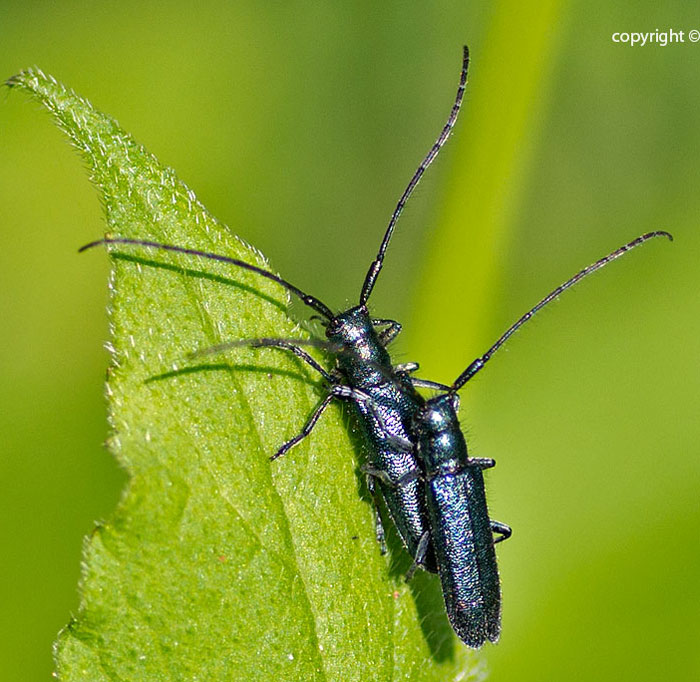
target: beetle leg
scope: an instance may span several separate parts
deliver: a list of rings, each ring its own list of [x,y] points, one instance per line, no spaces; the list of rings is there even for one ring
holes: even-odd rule
[[[421,537],[416,550],[416,554],[413,563],[410,568],[405,577],[405,582],[409,582],[412,578],[418,568],[422,567],[424,563],[430,543],[430,536],[429,531],[425,531]]]
[[[401,324],[396,321],[388,319],[372,319],[371,321],[374,326],[386,326],[387,328],[379,332],[378,333],[379,339],[383,346],[385,347],[395,339],[402,330]]]
[[[452,390],[451,387],[445,385],[438,382],[411,377],[410,380],[413,386],[417,388],[424,388],[433,390],[449,392]]]
[[[365,464],[360,467],[362,472],[379,480],[387,486],[391,488],[398,488],[423,477],[421,471],[417,469],[413,469],[402,475],[394,481],[389,476],[384,470],[377,469]]]
[[[386,554],[387,550],[385,530],[383,525],[378,497],[377,495],[374,475],[367,472],[366,480],[368,489],[372,498],[375,517],[375,527],[376,539],[380,546],[380,551],[382,555]]]
[[[265,347],[276,348],[290,351],[296,356],[322,375],[325,380],[330,383],[334,383],[333,378],[317,361],[301,348],[290,341],[283,339],[274,339],[263,338],[259,339],[252,339],[246,342],[247,345],[256,348],[261,348]]]
[[[497,521],[491,520],[490,524],[492,532],[500,535],[500,537],[494,539],[494,544],[505,540],[509,538],[512,534],[512,529],[507,525],[503,523]]]
[[[490,458],[476,458],[470,457],[468,460],[468,464],[477,466],[483,470],[488,469],[494,467],[496,463],[494,459]]]
[[[305,425],[299,434],[282,445],[276,453],[270,457],[270,460],[274,460],[280,457],[300,441],[310,434],[321,415],[332,401],[334,397],[333,393],[329,393],[318,406]]]
[[[379,480],[386,485],[390,487],[394,487],[396,485],[394,483],[385,471],[373,467],[367,464],[363,464],[360,469],[368,478],[368,482],[370,478]]]

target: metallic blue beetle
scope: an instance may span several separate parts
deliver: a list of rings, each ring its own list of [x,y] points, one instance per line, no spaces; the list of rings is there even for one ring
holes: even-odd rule
[[[495,466],[495,460],[470,457],[458,420],[459,398],[457,392],[484,367],[487,362],[514,332],[550,301],[588,275],[637,246],[652,238],[662,236],[672,239],[670,234],[659,231],[642,235],[584,269],[549,294],[511,326],[486,353],[471,363],[451,386],[442,386],[444,392],[428,400],[417,412],[413,424],[413,433],[418,461],[423,472],[425,498],[430,538],[426,536],[420,541],[416,557],[416,566],[421,564],[423,550],[432,547],[436,558],[448,617],[453,628],[462,641],[469,646],[478,648],[487,640],[495,643],[499,638],[501,622],[501,595],[494,545],[510,536],[512,531],[507,525],[491,520],[488,513],[484,487],[483,470]]]
[[[375,499],[376,487],[380,488],[388,510],[409,553],[415,560],[421,538],[428,537],[421,472],[416,462],[410,429],[415,413],[426,402],[413,386],[433,386],[408,376],[419,367],[415,362],[393,366],[386,347],[402,330],[397,321],[371,318],[366,304],[379,275],[394,228],[407,200],[425,172],[447,140],[458,116],[466,85],[469,56],[465,46],[457,95],[447,121],[437,139],[411,179],[395,208],[376,257],[366,274],[358,305],[336,315],[319,299],[306,293],[275,274],[240,260],[192,249],[144,240],[110,237],[85,245],[80,251],[102,244],[138,246],[215,260],[254,272],[283,286],[316,312],[326,329],[327,342],[266,338],[238,341],[210,348],[195,354],[219,353],[241,345],[279,348],[293,353],[320,374],[329,386],[329,390],[298,435],[283,444],[271,459],[281,456],[310,433],[323,412],[335,398],[349,401],[354,407],[369,444],[366,463],[363,467],[370,491]],[[336,368],[329,373],[303,349],[304,344],[319,346],[335,354]],[[433,573],[436,567],[432,548],[421,547],[419,564]],[[384,551],[384,530],[378,509],[376,515],[378,539]]]

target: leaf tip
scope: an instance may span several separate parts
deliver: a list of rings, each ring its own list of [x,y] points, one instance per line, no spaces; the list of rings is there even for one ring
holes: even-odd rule
[[[15,87],[19,82],[23,76],[24,72],[20,72],[19,74],[16,74],[7,79],[4,84],[6,87],[11,88]]]
[[[45,77],[41,70],[36,67],[29,67],[25,69],[7,79],[4,83],[5,87],[12,88],[19,86],[21,87],[26,86],[28,80],[37,76],[37,75]]]

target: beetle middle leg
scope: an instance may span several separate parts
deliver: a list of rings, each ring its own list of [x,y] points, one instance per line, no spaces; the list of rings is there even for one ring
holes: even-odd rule
[[[430,545],[430,535],[429,530],[423,533],[420,539],[413,562],[405,577],[405,582],[409,582],[411,580],[417,569],[423,567]]]
[[[282,445],[276,453],[268,458],[272,461],[282,456],[290,449],[310,434],[321,415],[332,401],[335,396],[330,392],[318,406],[309,419],[299,434]]]
[[[313,413],[299,434],[282,445],[282,446],[275,454],[270,457],[270,460],[274,460],[281,456],[311,433],[321,415],[330,404],[334,398],[349,399],[356,401],[370,401],[370,397],[358,390],[341,384],[335,384],[331,386],[330,391]],[[302,353],[306,355],[300,348],[294,347]],[[331,381],[333,379],[323,370]]]
[[[381,515],[381,511],[375,481],[376,477],[371,474],[367,473],[366,478],[367,486],[373,501],[375,520],[375,529],[376,539],[380,547],[380,551],[382,555],[387,554],[386,534]]]
[[[490,458],[471,457],[467,460],[470,465],[474,465],[483,470],[487,469],[492,468],[496,465],[496,461],[494,459]]]

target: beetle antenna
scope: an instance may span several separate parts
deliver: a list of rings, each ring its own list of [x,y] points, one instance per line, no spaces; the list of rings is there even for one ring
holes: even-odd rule
[[[287,345],[314,347],[331,352],[339,353],[343,348],[335,343],[319,339],[283,338],[274,338],[262,337],[260,338],[246,339],[223,343],[201,349],[188,353],[187,357],[190,359],[195,359],[211,355],[221,354],[234,349],[244,347],[252,347],[256,348],[265,347],[279,347],[280,342]]]
[[[448,139],[459,113],[467,80],[467,73],[469,61],[469,55],[468,46],[463,46],[463,64],[456,98],[447,121],[435,143],[419,166],[399,200],[393,213],[378,252],[367,273],[362,289],[360,299],[360,305],[365,305],[373,289],[382,267],[385,255],[397,221],[408,199],[421,179],[425,171],[435,158]]]
[[[328,307],[317,298],[304,292],[290,283],[273,273],[251,264],[240,260],[221,255],[183,247],[144,240],[116,237],[108,237],[88,243],[77,251],[82,252],[99,245],[120,244],[135,245],[205,258],[233,265],[256,273],[279,284],[295,295],[306,305],[312,308],[326,319],[331,320],[334,316]]]
[[[455,392],[480,371],[498,349],[524,324],[546,305],[587,276],[600,269],[612,261],[622,256],[629,251],[655,237],[665,237],[673,241],[672,235],[664,231],[654,231],[640,236],[619,248],[585,268],[556,288],[541,300],[530,310],[521,317],[510,327],[506,331],[487,352],[472,362],[459,376],[452,385],[452,390]]]

